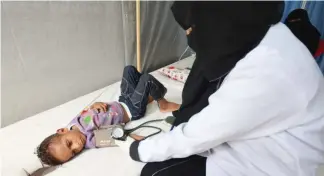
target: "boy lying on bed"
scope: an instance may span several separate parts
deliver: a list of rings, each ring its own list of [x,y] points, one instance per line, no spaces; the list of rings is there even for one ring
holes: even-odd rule
[[[115,124],[126,123],[132,120],[137,120],[145,115],[147,104],[154,100],[157,101],[159,108],[161,112],[170,112],[178,109],[180,105],[172,102],[168,102],[164,97],[167,91],[167,90],[159,81],[149,74],[141,74],[132,66],[128,66],[124,68],[122,81],[121,82],[121,94],[119,98],[119,102],[104,103],[100,102],[95,103],[88,109],[82,111],[82,113],[73,119],[66,128],[58,129],[56,133],[43,140],[43,141],[37,149],[37,155],[43,163],[52,166],[65,163],[78,154],[85,148],[95,148],[95,142],[93,130],[97,127]],[[132,137],[136,140],[140,140],[142,136],[133,135]]]

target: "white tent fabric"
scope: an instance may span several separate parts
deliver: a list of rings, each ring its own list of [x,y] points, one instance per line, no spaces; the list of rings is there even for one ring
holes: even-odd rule
[[[119,87],[121,82],[117,82],[104,88],[91,93],[54,108],[31,117],[1,129],[0,134],[1,143],[0,147],[2,163],[2,175],[7,176],[25,176],[24,169],[30,172],[42,167],[34,152],[36,147],[44,138],[53,133],[59,128],[65,126],[77,114],[86,106],[91,102],[96,101],[101,101],[105,102],[115,100],[117,100],[120,92]],[[127,145],[133,140],[129,139],[126,143],[121,143],[121,147],[111,148],[93,149],[85,151],[79,156],[67,163],[48,175],[53,176],[71,175],[72,173],[79,176],[98,175],[129,176],[139,175],[141,169],[144,164],[132,161],[128,154],[128,150]],[[162,75],[157,71],[152,73],[155,77],[165,85],[168,89],[166,96],[168,100],[181,103],[181,92],[183,87],[183,83],[170,79]],[[129,125],[135,126],[148,120],[164,118],[172,114],[168,113],[162,113],[159,111],[156,103],[152,103],[148,107],[145,118],[133,122]],[[181,68],[191,67],[194,60],[194,55],[171,65]],[[164,130],[169,130],[171,126],[164,122],[159,122],[152,125],[161,127]],[[146,135],[152,133],[151,129],[138,129],[137,134]]]
[[[113,83],[120,79],[124,65],[136,65],[136,25],[135,1],[2,1],[1,6],[1,55],[2,103],[2,116],[1,123],[3,127],[23,119],[54,107]],[[148,1],[141,1],[141,62],[143,71],[152,71],[176,61],[183,52],[187,46],[185,33],[175,21],[170,10],[171,1],[152,2]]]

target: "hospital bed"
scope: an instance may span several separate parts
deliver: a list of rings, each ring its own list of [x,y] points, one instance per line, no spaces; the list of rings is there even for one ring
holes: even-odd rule
[[[0,163],[1,170],[1,175],[6,176],[26,176],[24,169],[30,173],[38,168],[42,167],[40,162],[34,153],[37,146],[44,138],[55,132],[58,128],[63,127],[84,108],[92,102],[99,101],[107,102],[117,100],[120,93],[120,82],[117,82],[104,88],[83,96],[71,101],[8,126],[4,128],[0,129],[0,138],[1,142],[0,147],[2,164]],[[48,176],[60,176],[71,175],[84,176],[95,175],[100,176],[104,175],[119,176],[134,176],[139,175],[144,164],[132,161],[129,156],[127,146],[133,141],[129,139],[125,142],[119,143],[120,147],[95,149],[87,150],[83,152],[74,159],[69,162],[58,167],[55,171],[48,174]],[[180,82],[171,79],[163,75],[157,71],[151,73],[167,87],[168,91],[166,95],[167,99],[181,104],[181,94],[184,84]],[[127,127],[134,127],[145,121],[156,119],[162,119],[172,114],[170,113],[161,113],[158,108],[156,102],[149,104],[144,118],[130,123]],[[181,68],[191,67],[195,56],[191,56],[171,65]],[[165,131],[170,130],[171,126],[164,122],[158,122],[151,124],[161,128]],[[147,135],[151,133],[153,129],[139,129],[136,133],[142,135]]]
[[[85,107],[95,101],[101,101],[105,102],[117,99],[120,93],[119,87],[121,82],[117,82],[104,88],[83,96],[59,106],[8,126],[4,128],[0,129],[0,135],[1,145],[0,143],[1,159],[0,168],[2,176],[27,176],[24,170],[31,172],[41,167],[41,164],[34,153],[36,147],[44,138],[53,133],[59,128],[63,127]],[[133,141],[129,139],[125,142],[119,143],[120,147],[95,149],[87,150],[83,152],[74,159],[58,167],[55,171],[48,174],[48,176],[64,176],[68,175],[85,176],[91,175],[96,176],[110,175],[111,176],[138,176],[144,164],[131,160],[128,153],[128,145]],[[151,73],[169,89],[165,97],[171,101],[181,103],[181,94],[184,84],[164,76],[157,71]],[[145,121],[156,119],[162,119],[172,114],[170,113],[160,113],[155,102],[148,105],[146,116],[142,119],[132,122],[128,127],[134,127]],[[181,68],[191,67],[195,57],[192,56],[171,65]],[[165,132],[171,128],[169,124],[162,122],[158,122],[152,125],[162,128]],[[141,129],[136,132],[141,135],[147,135],[151,133],[151,129]],[[324,174],[318,174],[318,176],[324,176]]]

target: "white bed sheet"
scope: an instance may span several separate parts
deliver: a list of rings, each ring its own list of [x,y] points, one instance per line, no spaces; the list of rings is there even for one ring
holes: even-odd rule
[[[1,176],[26,176],[23,168],[30,172],[42,166],[34,153],[36,146],[46,137],[56,131],[56,129],[65,125],[79,112],[92,101],[107,101],[116,100],[120,92],[119,87],[120,81],[104,88],[83,96],[59,106],[8,126],[4,128],[0,129],[0,152],[1,156],[0,165]],[[47,176],[63,176],[67,175],[86,176],[92,175],[97,176],[107,175],[114,176],[138,176],[144,164],[132,161],[129,156],[127,147],[132,140],[129,140],[125,143],[120,143],[121,147],[111,148],[93,149],[85,152],[71,161],[63,165]],[[181,93],[184,84],[167,78],[156,71],[151,73],[168,88],[168,92],[166,98],[177,103],[181,103]],[[159,112],[156,104],[149,104],[146,116],[142,119],[134,122],[130,125],[135,126],[144,121],[163,118],[171,114]],[[174,65],[183,68],[191,66],[194,60],[194,55],[171,65]],[[166,131],[170,126],[163,123],[155,123],[154,125],[161,127]],[[151,129],[146,129],[137,131],[143,135],[150,133]],[[318,176],[324,176],[324,166],[318,170]]]
[[[0,129],[0,138],[1,142],[0,146],[1,156],[1,175],[6,176],[26,176],[23,168],[30,172],[42,166],[34,153],[36,147],[44,138],[53,133],[59,128],[64,126],[86,106],[93,101],[108,101],[117,100],[120,93],[119,87],[121,82],[117,82],[104,88],[83,96],[64,104],[31,117],[25,119],[16,123]],[[87,150],[71,161],[61,166],[56,170],[47,176],[61,176],[68,175],[87,176],[91,175],[132,176],[139,175],[144,164],[132,161],[129,155],[127,145],[131,142],[130,138],[126,143],[122,143],[121,147],[96,149]],[[168,88],[166,98],[171,101],[181,103],[181,94],[183,87],[183,83],[172,80],[155,71],[152,74]],[[138,124],[148,120],[164,118],[172,114],[159,112],[156,103],[152,103],[148,106],[146,115],[143,119],[132,122],[130,126],[137,126]],[[171,65],[183,68],[191,66],[194,60],[194,55]],[[159,126],[165,130],[169,130],[170,126],[165,123],[155,123],[154,126]],[[142,129],[137,132],[143,135],[149,134],[152,129]]]

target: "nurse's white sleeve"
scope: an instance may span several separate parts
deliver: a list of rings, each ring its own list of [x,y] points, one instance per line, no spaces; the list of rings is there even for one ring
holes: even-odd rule
[[[260,129],[270,124],[271,128],[264,130],[260,130],[261,135],[265,135],[279,131],[281,129],[280,125],[289,123],[281,123],[287,121],[286,117],[292,116],[293,113],[297,112],[299,107],[303,106],[298,102],[301,102],[300,97],[295,91],[296,89],[288,79],[281,75],[264,75],[258,74],[247,75],[229,76],[218,91],[209,97],[209,105],[199,113],[195,115],[186,123],[181,124],[169,132],[157,135],[142,141],[133,142],[130,148],[130,154],[133,159],[138,161],[147,162],[163,161],[172,158],[180,158],[200,153],[215,147],[223,143],[243,137],[252,131]],[[282,129],[287,128],[282,126]]]

